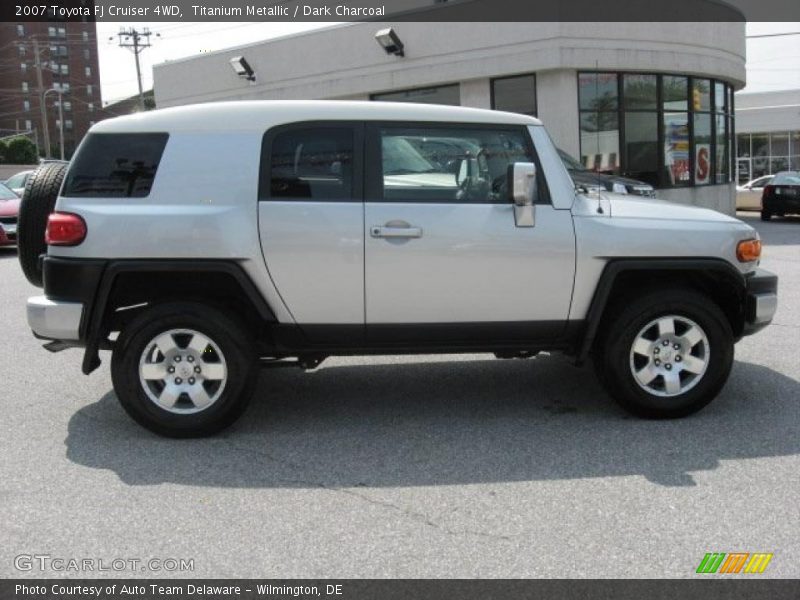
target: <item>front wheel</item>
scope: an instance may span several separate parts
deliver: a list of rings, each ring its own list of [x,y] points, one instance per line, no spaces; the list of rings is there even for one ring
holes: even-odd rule
[[[240,325],[216,309],[193,303],[170,303],[147,310],[125,327],[116,343],[112,357],[111,373],[115,391],[122,406],[131,417],[141,425],[158,434],[171,437],[199,437],[213,434],[230,425],[242,414],[252,394],[257,372],[257,354],[247,333]]]
[[[595,350],[595,367],[602,383],[623,408],[636,415],[648,418],[678,418],[697,412],[714,399],[727,380],[733,363],[733,333],[726,317],[710,298],[690,290],[656,291],[625,304],[608,315]]]

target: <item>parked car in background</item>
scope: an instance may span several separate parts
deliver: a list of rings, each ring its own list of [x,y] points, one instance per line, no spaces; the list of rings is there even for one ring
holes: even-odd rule
[[[0,183],[0,246],[16,245],[17,241],[17,227],[20,198],[17,194],[4,184]]]
[[[19,197],[22,197],[26,183],[34,171],[32,170],[27,170],[15,174],[4,182],[7,187],[12,189]]]
[[[594,172],[586,168],[576,159],[561,149],[557,149],[558,154],[576,186],[591,191],[598,190],[626,194],[630,194],[648,197],[655,197],[655,191],[652,185],[645,182],[619,176]]]
[[[774,215],[782,217],[788,214],[800,214],[800,171],[784,171],[776,174],[770,184],[764,187],[761,202],[761,219],[767,221]]]
[[[766,175],[747,182],[747,183],[737,186],[736,205],[736,210],[761,210],[761,201],[764,187],[772,181],[774,175]]]

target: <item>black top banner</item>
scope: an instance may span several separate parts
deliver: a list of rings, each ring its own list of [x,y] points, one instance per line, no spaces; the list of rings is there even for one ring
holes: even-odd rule
[[[400,22],[604,22],[726,22],[749,21],[800,21],[800,1],[794,0],[531,0],[219,0],[3,0],[0,4],[3,20],[9,22],[42,21],[99,21],[122,22],[130,21],[167,22],[289,22],[293,21],[330,22],[374,20]]]

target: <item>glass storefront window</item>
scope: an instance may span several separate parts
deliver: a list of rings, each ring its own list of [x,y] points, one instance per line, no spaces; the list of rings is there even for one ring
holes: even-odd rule
[[[581,160],[585,167],[591,170],[608,173],[617,173],[619,169],[619,125],[617,112],[582,112],[580,118]]]
[[[714,101],[715,111],[719,113],[724,113],[726,109],[726,92],[725,90],[726,86],[721,82],[715,82],[714,89]]]
[[[696,185],[710,184],[711,166],[711,115],[703,113],[694,114],[694,177]]]
[[[688,113],[683,112],[664,113],[663,120],[664,152],[665,182],[672,186],[690,185],[691,181],[689,154],[689,140]]]
[[[627,175],[654,185],[658,185],[658,116],[656,112],[625,112],[625,134],[624,149],[625,171]]]
[[[677,76],[666,76],[662,77],[663,95],[662,108],[666,111],[686,111],[688,108],[688,78]]]
[[[750,143],[750,134],[738,134],[737,137],[737,156],[741,158],[745,158],[751,156]]]
[[[579,105],[581,110],[592,110],[597,111],[616,110],[618,107],[618,82],[616,73],[581,73],[579,76]]]
[[[796,155],[800,155],[800,131],[792,132],[791,139],[791,154]]]
[[[715,183],[725,183],[728,179],[728,148],[726,141],[728,135],[727,128],[727,120],[724,114],[717,114],[715,127],[716,141],[715,147],[716,149],[716,160]]]
[[[789,133],[772,133],[770,136],[770,154],[773,156],[785,156],[789,154]]]
[[[766,134],[753,134],[751,137],[751,156],[756,157],[765,157],[769,156],[769,136]]]
[[[537,114],[536,95],[536,85],[535,74],[500,78],[492,80],[492,109],[518,113],[534,116]]]
[[[660,187],[723,184],[731,182],[739,165],[750,171],[751,142],[749,136],[741,136],[739,152],[734,152],[732,135],[734,124],[732,86],[718,80],[667,74],[586,72],[578,74],[582,163],[589,169],[617,173],[646,181]]]
[[[657,79],[656,75],[625,74],[623,79],[624,87],[624,103],[626,110],[655,110],[657,107]]]
[[[774,157],[770,159],[770,165],[771,173],[777,173],[781,171],[789,170],[789,157]]]
[[[421,88],[375,94],[371,95],[370,99],[376,101],[407,102],[452,105],[460,105],[460,86],[457,84],[425,88]]]
[[[692,81],[692,109],[698,111],[709,111],[711,107],[711,82],[707,79],[700,79],[694,78]]]

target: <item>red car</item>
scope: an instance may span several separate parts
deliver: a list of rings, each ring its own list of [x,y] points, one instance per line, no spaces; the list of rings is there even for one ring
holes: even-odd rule
[[[13,191],[4,184],[0,183],[0,247],[13,245],[17,245],[17,227],[20,199]]]

